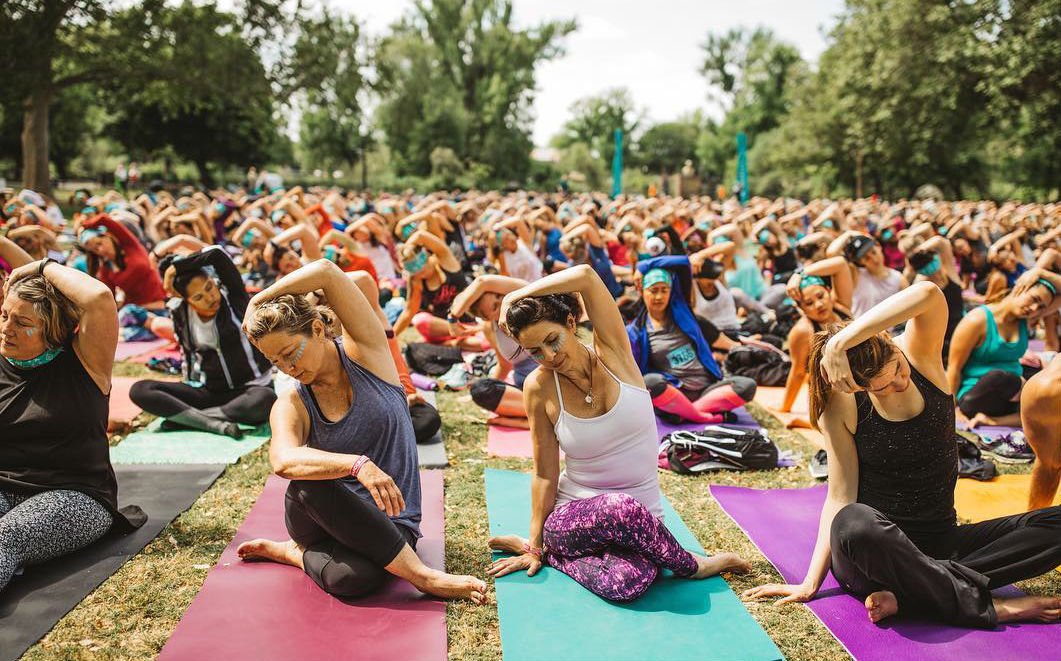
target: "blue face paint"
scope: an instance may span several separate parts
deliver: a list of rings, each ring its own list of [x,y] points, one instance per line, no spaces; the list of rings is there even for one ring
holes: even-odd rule
[[[931,276],[938,272],[942,265],[941,260],[938,254],[933,256],[933,259],[924,266],[916,270],[920,275]]]
[[[892,230],[889,228],[882,231],[881,236],[882,241],[889,241],[893,238],[894,234]]]
[[[87,206],[81,209],[81,213],[85,215],[92,215],[97,213],[97,208],[93,206]]]
[[[832,219],[828,219],[824,221],[823,221],[822,225],[823,227],[827,227],[831,229],[836,229],[836,223]]]
[[[8,204],[4,210],[6,215],[13,215],[18,209],[18,204]]]
[[[304,337],[299,346],[289,359],[281,359],[281,361],[287,364],[290,369],[294,369],[296,364],[301,358],[306,348],[308,342],[308,338]]]
[[[409,260],[403,262],[403,268],[411,275],[415,275],[424,269],[428,259],[428,254],[426,250],[421,249]]]
[[[409,223],[402,227],[400,235],[402,240],[404,241],[408,240],[411,235],[415,233],[417,228],[414,223]]]

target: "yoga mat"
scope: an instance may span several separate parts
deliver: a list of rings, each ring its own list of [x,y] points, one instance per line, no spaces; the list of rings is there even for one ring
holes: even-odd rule
[[[112,376],[112,387],[109,401],[108,430],[116,430],[128,425],[141,413],[142,409],[131,401],[129,394],[132,384],[144,379],[137,377],[128,377]]]
[[[127,360],[146,353],[160,350],[172,344],[172,340],[158,338],[154,340],[141,342],[128,342],[120,341],[116,347],[115,356],[116,361]]]
[[[217,659],[292,660],[296,659],[378,661],[445,661],[447,657],[446,603],[421,594],[407,582],[394,578],[377,595],[345,602],[324,592],[303,572],[294,567],[265,562],[241,562],[235,552],[240,543],[255,538],[288,539],[284,523],[284,496],[288,481],[271,475],[260,497],[215,566],[158,657],[159,661]],[[421,474],[423,519],[417,550],[425,564],[443,570],[444,549],[443,472],[424,470]]]
[[[227,436],[192,430],[160,431],[161,419],[155,419],[143,430],[131,434],[110,450],[112,464],[193,464],[200,463],[233,464],[246,454],[256,449],[269,440],[271,432],[267,424],[257,428],[243,427],[245,436],[238,441]]]
[[[420,468],[445,468],[449,463],[443,440],[442,427],[432,438],[425,443],[417,444],[418,461]],[[418,390],[418,394],[422,396],[426,402],[437,409],[436,393],[432,391]]]
[[[783,407],[785,387],[758,387],[756,392],[755,401],[764,407],[784,424],[786,428],[799,435],[818,447],[824,447],[824,438],[821,433],[811,428],[809,420],[809,403],[806,384],[801,389],[790,412],[781,412],[779,408]]]
[[[782,659],[781,653],[720,576],[698,581],[674,578],[667,572],[643,596],[629,604],[612,603],[598,597],[555,569],[545,567],[533,578],[520,571],[495,580],[504,661],[688,661],[770,661]],[[530,475],[486,468],[486,492],[491,534],[527,534],[530,514]],[[664,499],[665,520],[684,547],[703,554],[703,549],[668,502]]]
[[[152,540],[176,517],[191,506],[225,469],[225,465],[193,465],[171,466],[126,465],[116,467],[120,506],[136,504],[148,514],[148,520],[141,528],[125,536],[108,536],[83,549],[40,565],[27,568],[23,575],[15,577],[0,594],[0,661],[16,659],[48,632],[64,616]]]
[[[487,450],[489,456],[520,458],[533,458],[533,446],[529,430],[492,425],[488,425]],[[677,425],[673,425],[656,417],[658,437],[660,439],[668,433],[677,430],[699,430],[704,428],[705,423],[684,423]],[[738,417],[738,421],[733,425],[746,428],[759,429],[760,425],[743,406],[733,411]]]
[[[994,661],[1056,661],[1061,650],[1061,626],[1027,624],[1003,626],[991,631],[958,628],[924,621],[889,619],[878,625],[869,622],[862,600],[843,592],[830,572],[816,599],[806,604],[857,661],[959,661],[988,658]],[[787,582],[798,583],[804,579],[816,539],[821,510],[827,491],[826,486],[797,489],[762,490],[712,485],[711,492],[723,509],[751,539]]]
[[[1031,482],[1031,475],[1005,474],[986,482],[965,479],[959,480],[955,490],[955,506],[960,519],[977,522],[1026,512]],[[1061,505],[1061,492],[1056,496],[1053,504]]]
[[[182,359],[182,354],[179,348],[175,345],[169,345],[157,350],[148,352],[134,356],[129,359],[133,362],[146,365],[151,359],[156,358],[162,359],[165,358],[171,358]]]
[[[968,425],[963,422],[958,422],[955,428],[965,431],[969,431],[987,439],[992,440],[1019,431],[1023,431],[1021,427],[998,426],[992,426],[980,425],[974,428],[969,429]]]

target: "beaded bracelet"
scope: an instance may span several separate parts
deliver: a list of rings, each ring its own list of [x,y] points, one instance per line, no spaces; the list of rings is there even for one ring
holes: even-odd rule
[[[361,455],[354,463],[350,471],[350,476],[356,478],[360,470],[370,459],[365,455]]]

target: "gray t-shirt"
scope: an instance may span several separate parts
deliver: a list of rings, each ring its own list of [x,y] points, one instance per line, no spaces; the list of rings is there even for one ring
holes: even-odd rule
[[[680,389],[688,396],[696,396],[712,382],[709,375],[697,355],[695,345],[670,319],[663,328],[655,328],[651,320],[646,320],[650,345],[650,366],[656,371],[673,375],[681,381]]]

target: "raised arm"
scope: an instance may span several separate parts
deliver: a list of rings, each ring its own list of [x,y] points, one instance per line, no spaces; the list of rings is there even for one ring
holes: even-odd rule
[[[424,248],[431,252],[438,260],[444,270],[452,273],[460,270],[460,264],[444,241],[430,232],[422,230],[419,230],[410,236],[407,242]]]
[[[13,241],[5,237],[0,237],[0,258],[8,264],[13,270],[32,262],[32,257]]]
[[[547,276],[505,296],[502,302],[500,314],[503,322],[511,304],[523,298],[563,293],[577,293],[581,295],[587,314],[592,322],[595,345],[605,347],[616,357],[628,361],[629,368],[636,369],[624,323],[614,299],[600,278],[589,265],[582,264]]]
[[[905,321],[907,321],[906,332],[895,340],[923,373],[933,368],[941,382],[945,378],[942,362],[942,348],[949,316],[945,298],[939,288],[931,282],[919,282],[889,297],[860,316],[830,339],[824,351],[822,364],[833,387],[844,392],[852,392],[859,387],[854,381],[847,359],[846,350]]]
[[[258,306],[283,294],[304,294],[322,289],[329,305],[336,315],[343,329],[345,351],[351,359],[355,359],[351,343],[357,344],[361,363],[382,380],[400,386],[397,370],[391,356],[383,326],[361,290],[345,276],[339,268],[329,261],[321,259],[313,262],[285,276],[252,298],[245,317],[250,320]]]
[[[471,285],[455,297],[451,305],[450,314],[456,318],[461,318],[470,311],[484,294],[493,293],[502,296],[526,286],[527,282],[521,279],[497,275],[487,274],[475,278]]]
[[[838,256],[824,259],[809,265],[804,269],[804,275],[824,277],[830,277],[837,302],[847,308],[851,308],[854,286],[851,267],[845,258]]]

